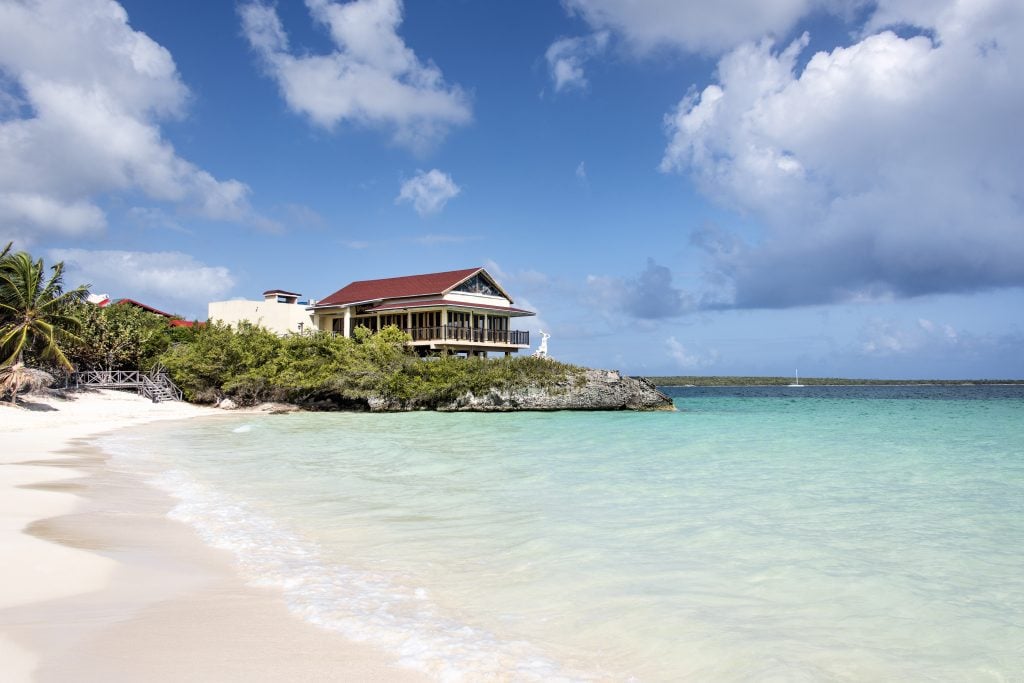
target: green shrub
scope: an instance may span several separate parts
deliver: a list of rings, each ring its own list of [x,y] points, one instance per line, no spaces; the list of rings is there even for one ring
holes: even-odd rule
[[[284,400],[302,404],[327,400],[344,406],[373,397],[411,406],[435,407],[470,392],[480,395],[493,390],[511,390],[532,386],[551,388],[582,380],[582,370],[557,362],[529,357],[491,359],[445,356],[430,360],[420,359],[408,345],[409,336],[392,326],[373,334],[364,328],[357,328],[352,339],[322,333],[281,337],[245,323],[236,330],[219,322],[211,322],[172,346],[160,359],[190,400],[209,403],[227,395],[243,405],[270,400]]]

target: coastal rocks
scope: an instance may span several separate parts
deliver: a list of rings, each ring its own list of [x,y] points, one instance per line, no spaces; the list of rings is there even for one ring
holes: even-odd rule
[[[505,391],[494,389],[483,395],[465,394],[446,404],[431,407],[436,410],[444,412],[496,412],[574,410],[633,410],[637,411],[674,410],[673,401],[645,379],[622,376],[618,371],[598,370],[585,370],[581,379],[572,379],[550,388],[534,387]],[[370,411],[381,412],[416,409],[380,399],[370,399]]]
[[[217,403],[215,407],[225,410],[234,410],[238,408],[238,406],[235,401],[229,398],[224,398]]]
[[[264,402],[252,408],[252,412],[260,412],[274,415],[279,414],[285,414],[302,411],[298,405],[288,403],[276,402]]]

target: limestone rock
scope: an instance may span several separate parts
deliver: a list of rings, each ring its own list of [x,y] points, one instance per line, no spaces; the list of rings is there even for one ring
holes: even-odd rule
[[[478,396],[471,393],[464,394],[449,403],[430,407],[441,412],[496,412],[574,410],[633,410],[640,411],[663,410],[674,410],[672,400],[647,380],[640,378],[624,377],[618,371],[598,370],[586,370],[582,383],[572,379],[552,388],[532,387],[510,391],[491,390],[485,394]],[[371,398],[368,403],[372,412],[390,412],[422,408],[427,406],[412,406],[379,398]]]

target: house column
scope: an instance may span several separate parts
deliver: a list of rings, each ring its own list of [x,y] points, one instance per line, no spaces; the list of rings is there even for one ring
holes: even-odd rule
[[[346,308],[344,312],[343,327],[343,335],[346,337],[351,337],[351,308]]]
[[[412,333],[412,315],[411,311],[407,312],[406,329],[411,336]]]
[[[441,339],[447,339],[447,333],[448,317],[447,319],[448,309],[443,307],[441,310],[441,324],[442,328],[441,333]]]

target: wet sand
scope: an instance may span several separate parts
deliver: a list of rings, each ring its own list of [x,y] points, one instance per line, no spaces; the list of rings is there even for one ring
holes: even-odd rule
[[[305,622],[289,612],[280,593],[247,586],[237,574],[227,553],[207,547],[189,527],[166,517],[173,500],[134,477],[107,466],[107,457],[87,443],[87,436],[153,420],[216,416],[224,413],[182,404],[153,404],[134,395],[115,392],[90,392],[66,402],[56,398],[32,399],[33,404],[49,406],[53,410],[0,407],[0,665],[5,681],[261,681],[424,680],[418,673],[397,667],[387,655]]]

